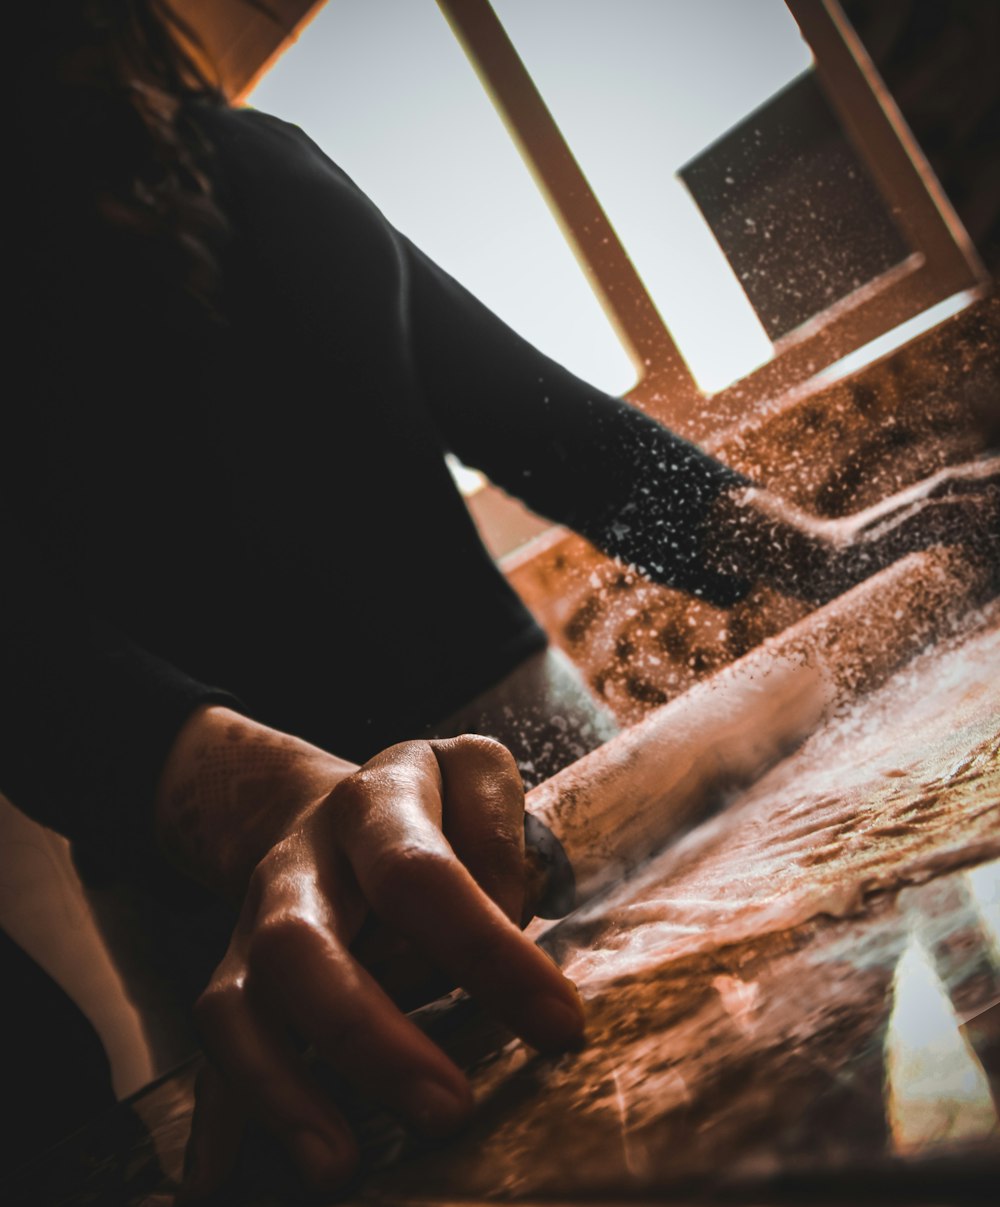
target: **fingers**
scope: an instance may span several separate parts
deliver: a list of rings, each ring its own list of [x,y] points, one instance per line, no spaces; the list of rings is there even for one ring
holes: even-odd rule
[[[213,1188],[231,1172],[233,1152],[225,1145],[217,1158],[205,1159],[208,1149],[228,1127],[224,1115],[237,1102],[241,1123],[244,1111],[259,1119],[283,1144],[309,1184],[319,1191],[334,1191],[351,1177],[358,1160],[356,1143],[338,1110],[310,1079],[301,1060],[284,1034],[256,1010],[242,984],[224,974],[225,964],[196,1006],[196,1019],[207,1052],[216,1070],[205,1078],[192,1135],[192,1179],[198,1187]]]
[[[420,841],[385,843],[377,824],[351,826],[341,839],[362,891],[377,916],[412,943],[517,1034],[542,1051],[560,1051],[580,1045],[583,1034],[582,1011],[574,987],[539,949],[532,944],[479,886],[442,840],[436,847]]]
[[[211,1065],[206,1065],[198,1075],[195,1088],[195,1103],[190,1134],[185,1154],[183,1188],[178,1200],[179,1207],[209,1202],[229,1180],[235,1170],[240,1143],[245,1128],[246,1116],[238,1097]]]
[[[500,907],[513,922],[519,923],[523,912],[525,889],[524,828],[524,787],[514,758],[502,744],[492,739],[473,735],[430,743],[441,770],[443,785],[443,829],[451,847],[477,883]]]
[[[350,954],[317,890],[315,876],[304,875],[299,852],[293,844],[277,852],[258,869],[240,934],[195,1011],[207,1053],[235,1095],[284,1145],[310,1184],[326,1192],[338,1188],[350,1177],[357,1160],[356,1146],[342,1116],[309,1074],[289,1035],[314,1049],[326,1067],[384,1105],[418,1133],[434,1138],[452,1133],[470,1114],[473,1099],[465,1078],[445,1054],[398,1010],[383,990]]]
[[[387,765],[376,760],[338,785],[331,797],[339,804],[332,817],[340,847],[349,860],[362,893],[378,918],[404,937],[518,1035],[542,1051],[562,1051],[582,1043],[583,1015],[575,988],[476,883],[432,820],[440,817],[444,782],[440,760],[428,744],[411,743],[384,753],[386,758],[404,758],[403,772],[391,780],[392,808],[372,807],[367,793],[384,785],[377,778]],[[443,742],[446,773],[459,788],[477,780],[474,757],[458,759],[456,749]],[[495,802],[508,825],[514,799],[506,795]],[[501,843],[509,857],[511,844],[522,839]],[[477,756],[484,764],[488,751]],[[509,783],[501,792],[512,794]]]
[[[351,953],[404,1013],[426,1004],[451,991],[454,987],[444,973],[437,969],[407,940],[390,929],[373,916],[368,919],[359,937],[350,945]]]
[[[314,842],[332,841],[347,851],[349,846],[358,849],[364,841],[374,843],[370,855],[372,860],[378,859],[383,851],[404,847],[443,853],[451,850],[442,834],[442,773],[429,742],[407,742],[388,748],[338,784],[328,799],[328,806],[314,824],[327,829],[326,835],[316,834]]]
[[[446,1055],[396,1008],[388,996],[330,932],[314,927],[305,918],[288,916],[278,924],[272,923],[256,936],[248,958],[250,990],[265,999],[269,1010],[314,1047],[325,1065],[383,1104],[418,1133],[432,1138],[451,1134],[467,1117],[473,1105],[467,1080]]]
[[[458,860],[437,860],[420,857],[381,866],[379,877],[366,880],[365,887],[374,908],[383,919],[404,934],[516,1034],[541,1051],[560,1051],[579,1046],[583,1037],[583,1015],[575,989],[557,968],[481,890]]]
[[[511,756],[494,742],[469,738],[443,743],[411,742],[388,750],[345,779],[265,856],[254,872],[231,948],[197,1007],[196,1018],[215,1071],[204,1080],[191,1147],[191,1184],[212,1187],[226,1178],[246,1111],[278,1137],[313,1188],[334,1191],[350,1178],[359,1154],[345,1120],[308,1072],[296,1041],[310,1046],[331,1070],[388,1107],[415,1130],[433,1138],[452,1133],[472,1110],[471,1092],[463,1075],[442,1051],[405,1017],[349,949],[369,913],[423,958],[468,990],[519,1035],[541,1050],[566,1050],[582,1040],[582,1012],[573,986],[509,919],[520,914],[523,871],[523,793]],[[441,831],[446,823],[472,871],[465,867]]]
[[[524,848],[524,788],[512,754],[496,740],[474,735],[429,743],[437,759],[442,779],[442,825],[450,846],[480,886],[512,920],[521,924],[526,888]],[[444,974],[435,970],[413,944],[388,927],[372,918],[351,946],[352,952],[400,1007],[407,1009],[428,1001],[454,986]]]

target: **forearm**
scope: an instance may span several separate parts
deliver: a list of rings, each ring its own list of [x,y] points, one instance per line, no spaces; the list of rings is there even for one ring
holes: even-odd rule
[[[328,794],[337,783],[355,770],[356,766],[288,734],[273,730],[225,707],[211,705],[195,711],[178,734],[160,776],[155,801],[155,819],[158,842],[165,856],[183,873],[230,901],[239,902],[254,867],[295,819]]]
[[[709,551],[710,563],[718,572],[764,584],[789,595],[812,594],[843,542],[835,524],[809,515],[762,488],[746,485],[726,490],[716,499],[706,518],[705,546]]]

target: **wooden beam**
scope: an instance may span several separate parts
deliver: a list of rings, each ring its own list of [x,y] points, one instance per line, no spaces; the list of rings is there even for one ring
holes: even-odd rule
[[[671,405],[679,411],[696,405],[700,396],[695,381],[611,224],[540,93],[488,0],[438,0],[439,6],[466,53],[584,271],[588,281],[633,362],[640,381],[653,371],[671,394]]]
[[[248,0],[171,0],[173,10],[192,28],[204,45],[211,63],[226,94],[234,100],[245,94],[282,51],[297,38],[302,29],[322,5],[323,0],[265,0],[260,9]]]

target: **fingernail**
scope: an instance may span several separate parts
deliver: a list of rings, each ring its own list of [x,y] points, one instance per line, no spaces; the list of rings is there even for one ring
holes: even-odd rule
[[[402,1089],[400,1095],[400,1108],[407,1118],[420,1133],[429,1138],[443,1138],[452,1134],[466,1121],[471,1109],[471,1099],[466,1095],[460,1095],[451,1089],[438,1082],[428,1080],[410,1084]]]
[[[575,1000],[552,995],[541,998],[536,1004],[533,1013],[530,1042],[542,1052],[559,1052],[583,1047],[585,1028],[585,1020],[581,1000],[574,986],[569,983]]]
[[[289,1142],[292,1155],[304,1178],[316,1189],[322,1191],[333,1191],[340,1188],[348,1179],[353,1171],[354,1163],[354,1153],[348,1146],[310,1131],[300,1131],[292,1135]]]

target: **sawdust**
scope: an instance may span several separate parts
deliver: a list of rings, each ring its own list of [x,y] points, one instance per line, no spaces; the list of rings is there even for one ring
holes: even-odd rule
[[[649,864],[645,871],[550,932],[548,941],[571,976],[581,979],[586,988],[656,963],[791,926],[820,914],[843,917],[860,910],[871,893],[928,878],[949,867],[1000,855],[1000,608],[994,606],[977,633],[924,655],[871,696],[847,710],[719,815]]]

